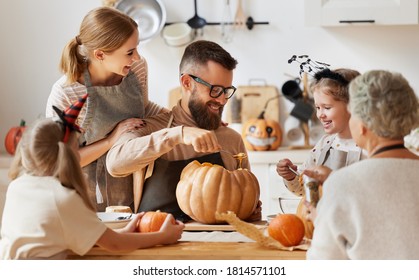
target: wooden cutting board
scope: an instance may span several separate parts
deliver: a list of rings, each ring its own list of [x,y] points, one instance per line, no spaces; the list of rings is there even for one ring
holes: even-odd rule
[[[193,221],[185,223],[185,226],[184,231],[236,231],[234,227],[232,225],[228,224],[221,224],[213,225],[200,223],[195,221]],[[261,229],[265,228],[267,226],[267,222],[265,221],[259,221],[251,223],[254,224],[257,228]]]
[[[279,92],[276,86],[264,85],[249,85],[247,86],[238,86],[237,90],[232,99],[227,103],[226,110],[226,119],[227,123],[244,123],[251,118],[257,118],[267,104],[264,118],[279,121],[280,116],[279,107]]]

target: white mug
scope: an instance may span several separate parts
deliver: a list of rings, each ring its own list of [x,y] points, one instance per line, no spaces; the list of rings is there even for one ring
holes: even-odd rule
[[[293,141],[297,141],[302,138],[303,138],[304,134],[302,129],[301,128],[300,124],[300,120],[291,115],[285,120],[284,127],[285,133],[288,140]]]
[[[324,134],[325,133],[323,127],[320,123],[316,122],[312,122],[310,119],[309,124],[309,131],[310,143],[314,145],[319,141]]]

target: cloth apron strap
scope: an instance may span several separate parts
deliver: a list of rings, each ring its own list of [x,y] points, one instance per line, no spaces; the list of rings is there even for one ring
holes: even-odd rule
[[[141,201],[144,184],[146,179],[150,178],[152,176],[154,168],[154,161],[148,165],[143,169],[134,173],[133,176],[134,184],[133,182],[134,207],[135,213],[137,213]],[[172,124],[174,117],[172,112],[171,114],[168,123],[166,127],[166,128],[170,128]]]
[[[319,156],[319,157],[316,161],[317,165],[323,165],[326,160],[329,153],[330,148],[331,149],[333,142],[336,137],[336,134],[334,137],[330,139],[329,143],[326,144],[323,148]]]
[[[147,166],[147,170],[145,175],[145,179],[150,178],[153,173],[154,165],[154,161]],[[170,128],[172,124],[173,120],[174,116],[173,118],[173,113],[171,113],[168,123],[166,127],[166,128]]]

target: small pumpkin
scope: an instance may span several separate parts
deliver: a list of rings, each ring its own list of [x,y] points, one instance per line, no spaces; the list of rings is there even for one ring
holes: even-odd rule
[[[234,171],[230,171],[219,165],[208,163],[202,164],[195,160],[187,165],[183,170],[176,191],[177,202],[182,211],[196,221],[207,224],[212,224],[223,223],[215,218],[215,212],[223,213],[229,211],[234,212],[239,219],[246,220],[256,209],[260,194],[259,184],[256,177],[249,170],[240,168]]]
[[[168,214],[169,213],[157,211],[149,211],[144,214],[140,220],[138,228],[140,232],[155,232],[159,231],[166,218]],[[173,218],[171,223],[176,224],[175,220]]]
[[[12,155],[14,155],[16,151],[17,146],[21,138],[23,133],[26,128],[24,120],[21,120],[20,125],[15,127],[12,127],[8,132],[5,138],[5,148],[8,153]]]
[[[265,119],[264,116],[265,111],[263,111],[256,119],[254,118],[248,120],[243,127],[242,133],[242,137],[245,144],[246,149],[252,151],[262,151],[275,150],[279,148],[282,143],[282,138],[283,134],[280,125],[277,121],[270,119]]]
[[[273,238],[278,241],[284,246],[288,247],[292,246],[296,246],[300,244],[304,237],[305,230],[303,222],[297,215],[293,214],[279,214],[268,224],[268,234]]]

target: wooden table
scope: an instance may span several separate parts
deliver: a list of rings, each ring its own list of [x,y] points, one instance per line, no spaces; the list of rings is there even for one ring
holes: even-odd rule
[[[256,243],[252,242],[247,243],[231,242],[191,242],[181,241],[176,244],[163,246],[157,246],[146,249],[141,249],[130,252],[122,253],[117,253],[109,252],[99,247],[95,247],[83,256],[73,255],[69,255],[69,259],[119,260],[135,260],[139,259],[146,260],[235,260],[243,259],[250,260],[303,260],[306,256],[306,251],[299,250],[289,251],[280,250],[263,247]]]

